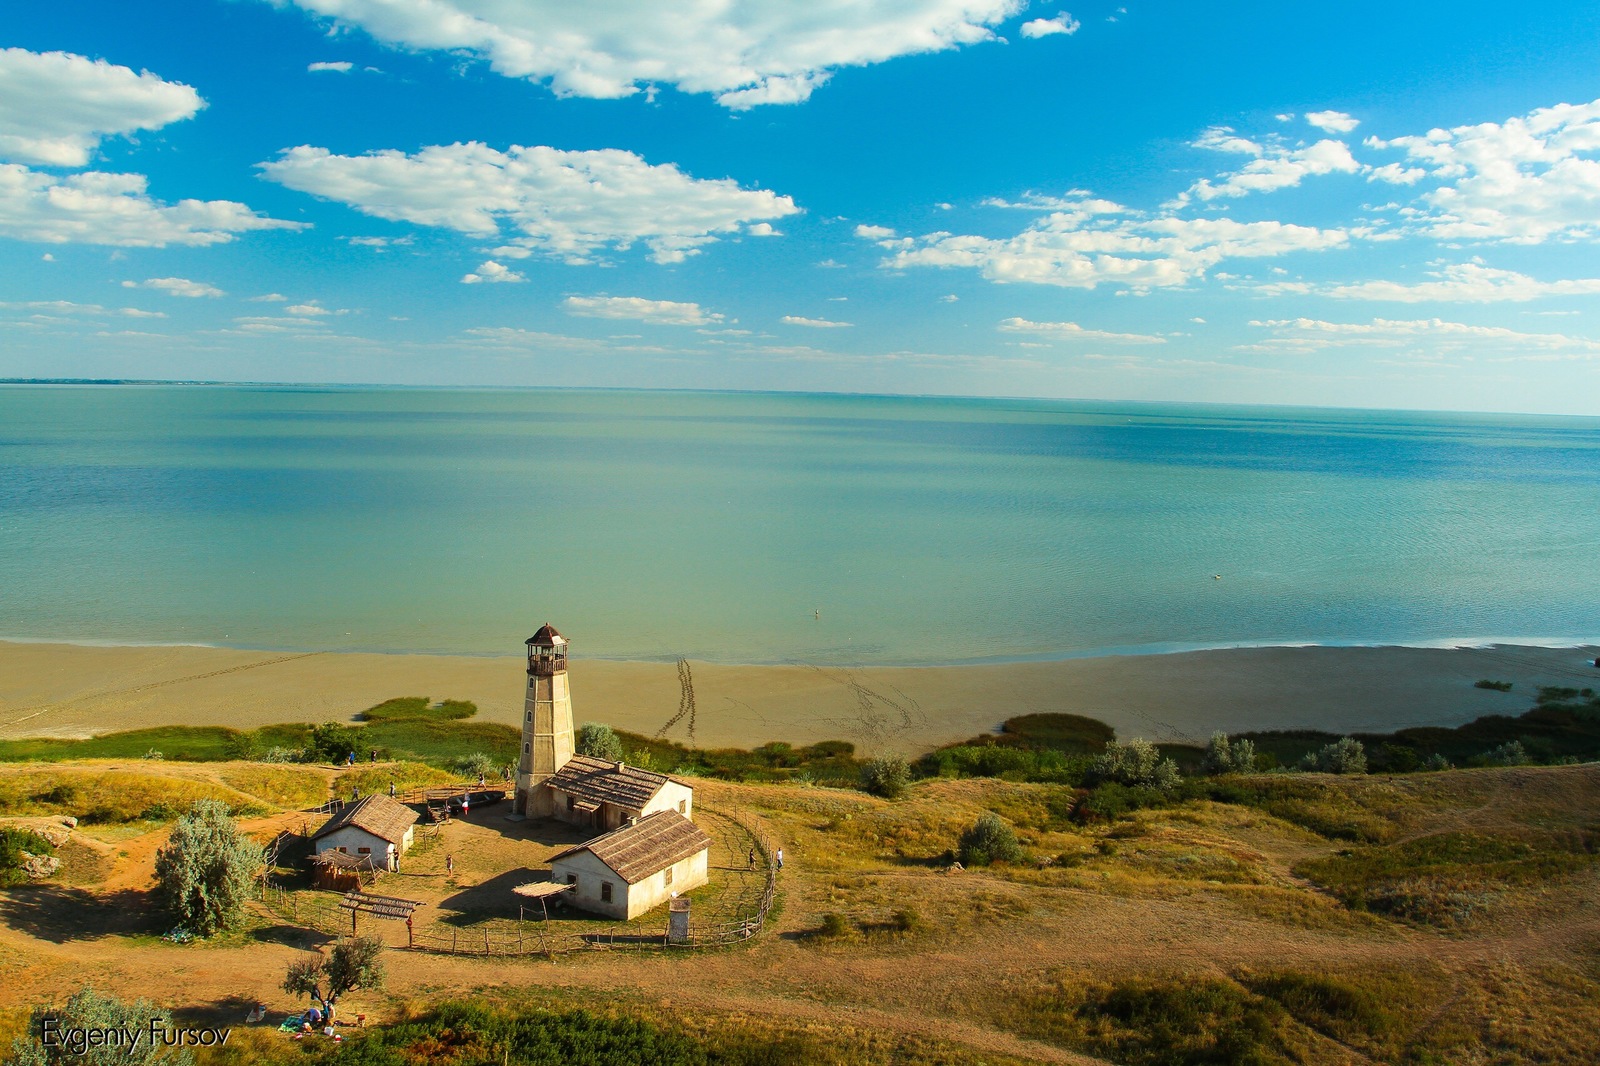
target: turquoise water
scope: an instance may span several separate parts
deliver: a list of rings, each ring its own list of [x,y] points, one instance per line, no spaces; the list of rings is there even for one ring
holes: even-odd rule
[[[508,653],[546,619],[569,633],[579,654],[632,658],[691,657],[737,662],[927,663],[1259,643],[1404,643],[1600,639],[1600,419],[1073,402],[651,392],[98,386],[0,387],[0,637],[300,649]]]

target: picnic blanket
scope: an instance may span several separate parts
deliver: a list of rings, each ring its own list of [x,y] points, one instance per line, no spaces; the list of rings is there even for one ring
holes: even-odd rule
[[[282,1022],[278,1028],[282,1032],[298,1032],[304,1021],[304,1013],[289,1016]]]

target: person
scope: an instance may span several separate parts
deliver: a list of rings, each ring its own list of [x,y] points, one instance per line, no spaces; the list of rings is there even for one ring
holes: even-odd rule
[[[396,786],[392,778],[389,784],[389,796],[391,799],[395,797],[396,793]]]
[[[478,786],[481,788],[485,786],[485,777],[484,773],[480,771],[478,778]]]
[[[781,870],[784,865],[784,853],[781,847],[776,850],[776,864],[778,869]]]
[[[748,863],[751,868],[754,868],[756,861],[756,854],[753,846],[749,849],[748,858]]]
[[[453,870],[454,866],[453,861],[453,856],[446,855],[446,869],[447,875],[453,875]]]
[[[376,748],[372,748],[370,751],[370,762],[375,764],[377,757],[378,752]]]
[[[322,1013],[314,1003],[308,1009],[304,1017],[305,1024],[308,1029],[313,1029],[321,1025],[322,1017]]]
[[[464,817],[469,813],[470,807],[470,795],[465,793],[464,792],[462,799],[462,813]]]
[[[336,1024],[335,1019],[337,1001],[338,997],[334,995],[324,1002],[324,1016],[326,1025],[330,1028]]]
[[[353,767],[355,759],[355,755],[353,750],[348,753],[347,758],[347,765]]]
[[[353,787],[352,792],[352,803],[360,798],[359,787]]]

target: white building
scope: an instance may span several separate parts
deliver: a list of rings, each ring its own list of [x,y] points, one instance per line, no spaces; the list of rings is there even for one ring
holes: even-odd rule
[[[687,819],[692,818],[693,789],[667,776],[619,762],[612,762],[574,754],[543,786],[552,794],[551,813],[557,819],[603,831],[619,828],[661,811],[672,811]]]
[[[312,837],[314,852],[337,851],[351,855],[368,857],[376,869],[398,870],[400,858],[412,844],[417,814],[409,807],[383,795],[372,795],[346,805],[329,819]]]
[[[707,882],[710,838],[677,810],[663,810],[555,855],[551,861],[552,881],[574,886],[563,896],[567,902],[582,909],[620,919],[632,919],[660,905],[675,894],[682,894]]]

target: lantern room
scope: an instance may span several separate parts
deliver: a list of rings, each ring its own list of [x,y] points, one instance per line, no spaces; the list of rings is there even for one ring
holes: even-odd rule
[[[567,670],[568,641],[551,624],[547,623],[526,641],[528,660],[528,672],[530,676],[548,676]]]

